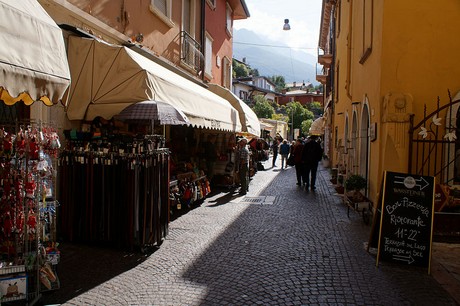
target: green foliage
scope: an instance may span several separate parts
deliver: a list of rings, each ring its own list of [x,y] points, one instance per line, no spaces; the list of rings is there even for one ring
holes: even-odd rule
[[[345,188],[348,190],[353,190],[358,191],[365,188],[367,184],[367,183],[366,179],[362,176],[357,174],[354,174],[347,178],[345,182]]]
[[[281,113],[275,113],[273,114],[271,119],[281,121],[288,122],[289,120],[287,116]]]
[[[260,76],[259,73],[258,69],[256,68],[254,69],[250,69],[250,75],[255,76]]]
[[[285,80],[284,76],[277,75],[273,75],[270,79],[275,85],[276,89],[277,92],[281,92],[286,86]]]
[[[323,108],[321,104],[322,103],[316,102],[311,102],[313,103],[309,103],[306,105],[309,110],[314,114],[315,118],[321,117],[323,113]]]
[[[274,108],[270,104],[268,100],[261,96],[255,96],[254,99],[254,104],[255,102],[253,109],[254,113],[260,118],[266,118],[271,119],[273,115],[275,112]]]
[[[249,76],[250,71],[247,66],[233,59],[232,62],[233,71],[232,74],[234,78],[245,77]]]
[[[313,119],[308,119],[304,121],[302,121],[301,126],[301,131],[303,135],[307,135],[313,122]]]
[[[287,104],[286,108],[286,112],[289,118],[289,123],[293,123],[293,127],[294,129],[299,128],[300,130],[302,122],[309,119],[313,120],[314,116],[312,112],[307,109],[298,102],[291,102]]]

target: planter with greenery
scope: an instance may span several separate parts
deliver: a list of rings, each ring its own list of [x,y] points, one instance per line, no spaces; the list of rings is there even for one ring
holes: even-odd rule
[[[367,181],[364,177],[360,175],[355,174],[348,177],[345,181],[345,188],[347,192],[347,196],[354,202],[361,202],[365,198],[361,191],[363,189],[367,186]]]

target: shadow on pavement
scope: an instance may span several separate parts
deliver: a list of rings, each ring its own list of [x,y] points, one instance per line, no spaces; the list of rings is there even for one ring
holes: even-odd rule
[[[44,293],[38,305],[46,305],[63,303],[124,272],[136,266],[145,260],[149,254],[143,254],[138,250],[132,252],[105,247],[62,243],[59,247],[62,255],[60,263],[58,265],[58,275],[61,286],[59,290]]]

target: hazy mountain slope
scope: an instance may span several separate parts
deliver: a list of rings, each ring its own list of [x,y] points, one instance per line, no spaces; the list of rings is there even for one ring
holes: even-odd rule
[[[268,38],[260,37],[256,33],[243,29],[234,31],[233,57],[239,60],[245,58],[247,63],[253,68],[257,68],[261,75],[269,77],[275,75],[281,75],[285,77],[286,82],[291,82],[295,81],[299,82],[303,81],[317,84],[316,77],[315,64],[317,60],[315,56],[301,51],[280,47],[271,47],[280,45]]]

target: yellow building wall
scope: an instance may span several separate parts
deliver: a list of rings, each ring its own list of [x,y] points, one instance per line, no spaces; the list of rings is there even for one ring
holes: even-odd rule
[[[378,195],[384,170],[407,172],[408,166],[408,135],[410,114],[415,114],[415,123],[423,119],[424,103],[429,113],[436,108],[437,97],[441,97],[441,104],[448,103],[447,88],[454,96],[460,89],[460,82],[457,77],[460,73],[460,61],[458,57],[460,46],[459,34],[460,30],[460,2],[456,0],[435,1],[431,0],[417,1],[343,0],[338,2],[340,6],[340,13],[335,12],[341,25],[337,25],[335,75],[335,97],[333,131],[333,146],[335,153],[332,161],[336,164],[340,162],[337,144],[351,138],[353,111],[357,112],[358,126],[362,126],[361,117],[364,105],[368,103],[371,126],[375,122],[377,127],[376,140],[370,143],[369,158],[369,196],[375,201]],[[348,135],[345,136],[346,117],[348,120]],[[369,10],[370,4],[373,10]]]
[[[437,100],[439,96],[441,105],[449,103],[448,88],[454,96],[460,89],[460,82],[458,78],[460,74],[460,62],[457,58],[460,51],[460,2],[455,0],[446,0],[440,1],[427,0],[423,1],[386,1],[383,8],[384,16],[388,16],[384,21],[382,30],[381,85],[380,96],[384,98],[381,106],[383,120],[387,120],[383,144],[384,153],[381,163],[381,170],[390,170],[407,172],[409,156],[408,119],[409,114],[413,113],[415,125],[424,118],[424,105],[426,104],[428,114],[437,108]],[[396,157],[401,161],[397,162]]]
[[[454,96],[460,89],[459,75],[460,71],[460,61],[458,57],[460,50],[460,2],[456,0],[445,0],[441,1],[429,0],[422,1],[385,1],[385,14],[392,17],[385,20],[383,36],[384,46],[382,60],[382,95],[389,91],[396,91],[408,93],[412,96],[414,101],[413,108],[416,123],[423,118],[423,105],[427,103],[427,109],[429,113],[436,108],[437,96],[441,98],[441,104],[448,103],[447,88]]]

